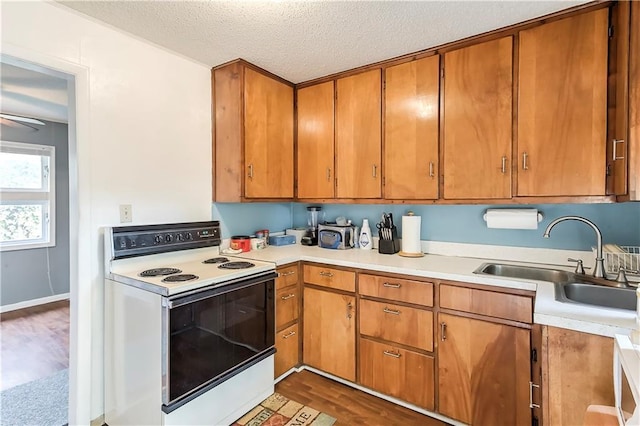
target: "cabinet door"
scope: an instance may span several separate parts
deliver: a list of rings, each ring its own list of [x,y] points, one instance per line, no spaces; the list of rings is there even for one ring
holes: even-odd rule
[[[308,288],[304,288],[304,307],[303,311],[304,319],[303,354],[304,363],[350,381],[355,381],[355,336],[356,322],[355,297],[353,296]]]
[[[293,139],[293,88],[279,81],[273,79],[250,68],[246,68],[244,94],[245,164],[245,198],[293,198],[294,162]]]
[[[360,362],[359,367],[361,384],[372,389],[401,399],[419,406],[428,410],[434,410],[434,358],[426,355],[361,338],[360,343]]]
[[[334,81],[307,87],[297,90],[297,148],[298,198],[334,198],[334,192]]]
[[[439,392],[439,412],[464,423],[476,425],[531,425],[531,411],[529,405],[530,357],[530,330],[445,314],[439,314],[440,331],[438,352]]]
[[[276,333],[275,343],[276,351],[274,365],[274,377],[278,377],[298,364],[299,344],[298,324],[296,323],[281,331]]]
[[[436,55],[385,69],[385,136],[384,194],[386,199],[438,199],[438,168],[439,72],[439,56]]]
[[[578,15],[522,31],[519,36],[518,156],[519,162],[517,192],[519,196],[590,195],[604,195],[605,191],[608,33],[608,8]]]
[[[336,121],[336,158],[337,198],[381,198],[381,71],[377,69],[337,80]]]
[[[543,330],[543,341],[542,362],[546,369],[543,374],[544,425],[564,425],[583,424],[584,414],[590,404],[614,406],[613,370],[614,342],[612,338],[583,333],[571,330],[545,326]]]
[[[512,37],[500,39],[479,44],[446,53],[444,57],[444,157],[444,199],[511,198],[512,110]]]

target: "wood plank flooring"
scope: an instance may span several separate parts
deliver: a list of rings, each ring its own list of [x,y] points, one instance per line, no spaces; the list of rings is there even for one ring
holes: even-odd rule
[[[304,370],[298,373],[293,373],[277,384],[275,390],[286,397],[330,415],[337,419],[336,425],[382,425],[386,426],[399,425],[441,426],[448,424],[426,416],[347,386],[314,373]]]
[[[0,314],[0,390],[7,389],[39,378],[48,376],[63,369],[68,368],[69,358],[69,301],[66,300]]]

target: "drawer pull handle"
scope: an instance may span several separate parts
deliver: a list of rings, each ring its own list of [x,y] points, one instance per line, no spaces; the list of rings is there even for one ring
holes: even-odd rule
[[[278,276],[280,277],[284,277],[292,275],[296,274],[295,273],[295,271],[287,271],[289,272],[279,273]]]
[[[624,156],[619,157],[617,154],[616,149],[618,144],[620,143],[624,143],[626,141],[623,139],[619,139],[621,140],[614,139],[613,142],[613,157],[612,159],[613,161],[620,160],[624,159]]]
[[[389,356],[395,358],[400,358],[402,354],[394,352],[385,350],[383,353],[384,355]]]
[[[400,315],[401,312],[399,310],[395,310],[389,309],[385,307],[383,310],[383,312],[390,314],[396,315]]]
[[[281,296],[281,300],[287,300],[292,298],[295,297],[295,294],[291,293],[292,294],[289,294],[285,296]]]
[[[333,273],[329,272],[322,271],[319,273],[321,276],[328,277],[333,277]]]
[[[540,408],[540,405],[536,404],[533,403],[533,388],[540,388],[540,385],[538,385],[530,381],[529,383],[530,387],[529,392],[529,408]]]
[[[393,288],[397,289],[401,288],[401,284],[397,283],[393,283],[385,282],[384,281],[383,286],[389,288]]]
[[[293,336],[297,334],[296,333],[295,331],[292,331],[285,335],[282,335],[283,340],[284,339],[288,339],[288,338]]]
[[[440,327],[441,325],[441,340],[444,341],[446,340],[446,324],[445,322],[441,322]]]
[[[346,315],[348,319],[350,319],[352,318],[352,314],[353,304],[350,302],[348,302],[346,306]]]

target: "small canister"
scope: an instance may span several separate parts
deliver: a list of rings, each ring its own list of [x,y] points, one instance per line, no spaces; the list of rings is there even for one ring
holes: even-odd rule
[[[251,244],[250,237],[248,236],[232,236],[230,240],[230,246],[231,248],[236,250],[240,249],[244,252],[249,252],[251,249]]]
[[[252,250],[260,250],[265,248],[266,244],[263,238],[251,238],[251,246]]]
[[[263,239],[265,243],[265,245],[268,245],[269,237],[269,231],[268,229],[265,229],[261,230],[255,231],[255,237]]]

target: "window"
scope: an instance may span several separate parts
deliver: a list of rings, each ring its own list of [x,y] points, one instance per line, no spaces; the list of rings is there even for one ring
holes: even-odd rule
[[[55,246],[55,222],[54,218],[55,206],[55,148],[50,146],[0,141],[0,250],[13,250],[51,246]]]

